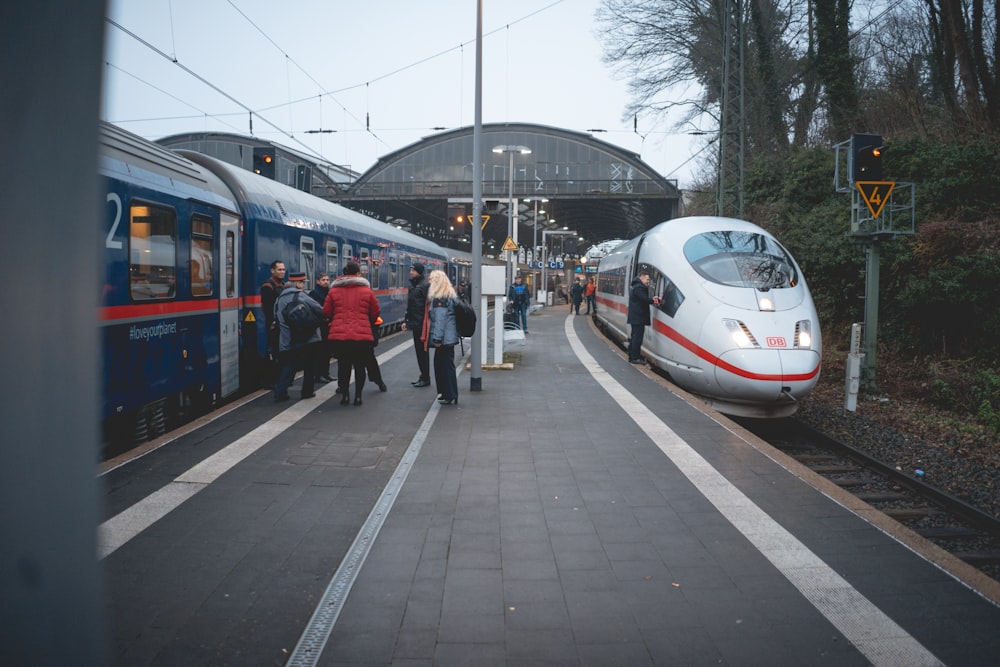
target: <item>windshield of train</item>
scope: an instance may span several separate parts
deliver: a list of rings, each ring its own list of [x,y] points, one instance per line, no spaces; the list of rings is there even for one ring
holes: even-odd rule
[[[684,247],[684,254],[695,270],[707,280],[728,286],[753,288],[764,290],[794,287],[799,281],[793,262],[787,252],[773,239],[758,233],[742,231],[727,230],[703,233],[688,240]]]

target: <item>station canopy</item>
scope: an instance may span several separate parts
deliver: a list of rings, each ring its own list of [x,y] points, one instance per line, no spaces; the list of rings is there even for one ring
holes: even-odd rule
[[[587,248],[611,239],[630,239],[657,224],[678,215],[681,194],[675,181],[663,178],[635,154],[594,138],[589,134],[534,124],[483,124],[480,140],[483,164],[483,214],[490,216],[483,230],[484,254],[498,254],[508,235],[508,212],[513,202],[517,225],[516,240],[522,249],[542,244],[544,230],[570,230],[575,235],[549,235],[550,248],[554,236],[573,243],[564,250],[583,254]],[[448,247],[470,250],[469,223],[455,225],[455,213],[472,214],[473,156],[473,126],[435,134],[385,156],[342,192],[329,191],[320,195]],[[513,188],[510,176],[513,163]]]

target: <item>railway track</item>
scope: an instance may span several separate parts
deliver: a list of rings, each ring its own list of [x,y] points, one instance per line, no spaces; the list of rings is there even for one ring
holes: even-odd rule
[[[1000,519],[926,483],[915,474],[907,473],[872,457],[861,450],[817,431],[794,419],[777,420],[736,420],[742,426],[781,451],[870,505],[993,579],[1000,581]]]

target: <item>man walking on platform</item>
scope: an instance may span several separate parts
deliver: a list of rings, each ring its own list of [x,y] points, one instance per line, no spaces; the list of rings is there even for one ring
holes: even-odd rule
[[[417,381],[411,383],[414,387],[419,388],[430,386],[430,371],[429,354],[422,339],[428,289],[429,285],[424,277],[425,266],[419,263],[413,263],[410,268],[410,287],[408,293],[407,307],[402,331],[410,330],[412,334],[420,375]]]
[[[650,303],[659,305],[659,298],[655,296],[651,297],[648,288],[650,277],[648,271],[642,270],[636,278],[632,280],[629,296],[627,323],[631,325],[631,333],[628,351],[629,362],[635,364],[644,364],[645,360],[641,356],[641,349],[646,325],[651,325],[650,308]]]

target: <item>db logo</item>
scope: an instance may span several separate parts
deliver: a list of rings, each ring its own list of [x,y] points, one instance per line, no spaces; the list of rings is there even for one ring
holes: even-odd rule
[[[786,341],[784,337],[767,337],[766,340],[768,347],[780,347],[782,348],[787,347]]]

